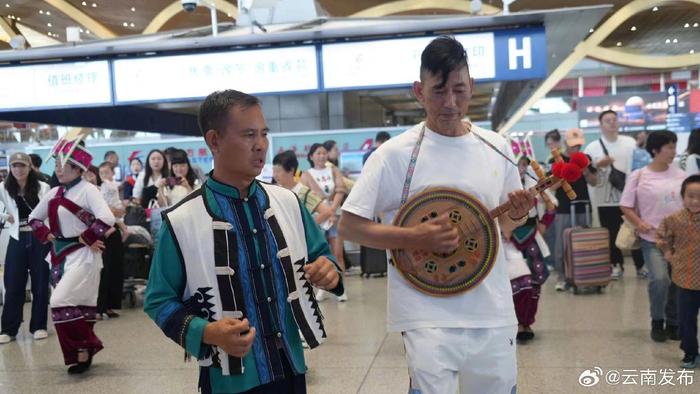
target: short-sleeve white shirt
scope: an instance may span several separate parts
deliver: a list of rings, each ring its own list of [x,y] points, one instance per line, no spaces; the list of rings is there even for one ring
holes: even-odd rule
[[[517,324],[503,250],[500,249],[493,269],[480,285],[464,293],[448,297],[435,297],[423,294],[412,287],[392,265],[388,269],[388,327],[390,331],[403,331],[421,328],[481,328],[510,326]],[[409,197],[430,187],[444,186],[462,190],[473,195],[490,210],[506,201],[508,193],[522,188],[518,169],[471,133],[458,137],[447,137],[426,129],[409,191]],[[369,158],[342,209],[347,212],[369,219],[383,213],[386,223],[391,223],[399,208],[402,191],[411,155],[423,125],[423,122],[381,145]],[[474,130],[487,139],[503,153],[512,159],[512,152],[505,139],[495,133],[473,126]]]

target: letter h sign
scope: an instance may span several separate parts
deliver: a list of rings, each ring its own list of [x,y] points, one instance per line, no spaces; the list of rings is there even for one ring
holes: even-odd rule
[[[522,62],[523,64],[522,68],[527,69],[532,69],[532,61],[531,40],[529,36],[524,36],[526,37],[522,37],[522,44],[521,48],[517,48],[517,38],[508,38],[508,45],[509,67],[510,70],[518,70],[518,58],[523,58]]]

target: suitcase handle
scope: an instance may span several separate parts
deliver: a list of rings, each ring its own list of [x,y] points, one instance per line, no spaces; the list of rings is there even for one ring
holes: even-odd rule
[[[591,212],[591,202],[588,200],[577,200],[575,201],[570,201],[570,208],[571,224],[572,228],[576,228],[576,210],[575,208],[577,204],[583,204],[585,208],[585,217],[586,223],[581,227],[591,227],[592,223]]]

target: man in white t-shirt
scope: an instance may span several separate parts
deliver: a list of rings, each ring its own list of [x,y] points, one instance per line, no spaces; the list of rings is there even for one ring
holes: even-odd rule
[[[622,222],[622,213],[619,207],[619,203],[622,190],[614,187],[610,180],[610,176],[613,167],[627,175],[631,173],[633,153],[636,148],[636,142],[632,137],[619,135],[617,113],[612,110],[607,110],[600,113],[599,118],[601,133],[601,138],[592,142],[585,148],[584,152],[591,157],[593,163],[598,170],[599,183],[595,186],[588,186],[592,205],[597,208],[600,224],[609,230],[610,238],[611,262],[613,266],[613,278],[617,279],[622,276],[623,257],[621,251],[614,244]]]
[[[466,116],[473,86],[464,49],[460,43],[451,37],[441,37],[432,41],[423,51],[419,82],[414,82],[413,91],[427,113],[426,121],[387,141],[370,156],[344,205],[339,229],[341,236],[367,246],[383,249],[406,249],[442,253],[453,252],[459,245],[459,235],[445,214],[414,227],[389,226],[401,204],[402,192],[412,156],[420,135],[424,134],[410,184],[408,198],[430,187],[443,186],[459,189],[474,196],[490,209],[510,201],[511,210],[499,219],[501,230],[512,229],[525,218],[532,205],[532,198],[522,189],[518,169],[497,152],[512,158],[512,151],[504,138],[461,120]],[[434,297],[415,290],[392,265],[388,272],[388,329],[403,334],[413,393],[455,393],[460,386],[462,393],[511,393],[517,382],[517,366],[514,340],[517,330],[517,323],[503,253],[499,251],[494,268],[481,284],[467,292],[447,297]],[[384,224],[374,223],[371,218],[384,214]],[[475,132],[490,141],[493,148],[476,137]]]

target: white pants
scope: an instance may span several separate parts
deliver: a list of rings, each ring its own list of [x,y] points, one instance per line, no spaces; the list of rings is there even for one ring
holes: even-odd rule
[[[411,330],[403,333],[404,342],[411,381],[411,394],[450,394],[457,393],[458,389],[461,394],[472,393],[508,394],[515,393],[517,380],[517,369],[515,337],[517,333],[517,325],[506,327],[470,329],[458,328],[431,328]]]
[[[50,308],[73,306],[96,306],[100,280],[101,264],[94,263],[83,263],[69,266],[63,274],[56,287],[53,289],[50,300]]]

